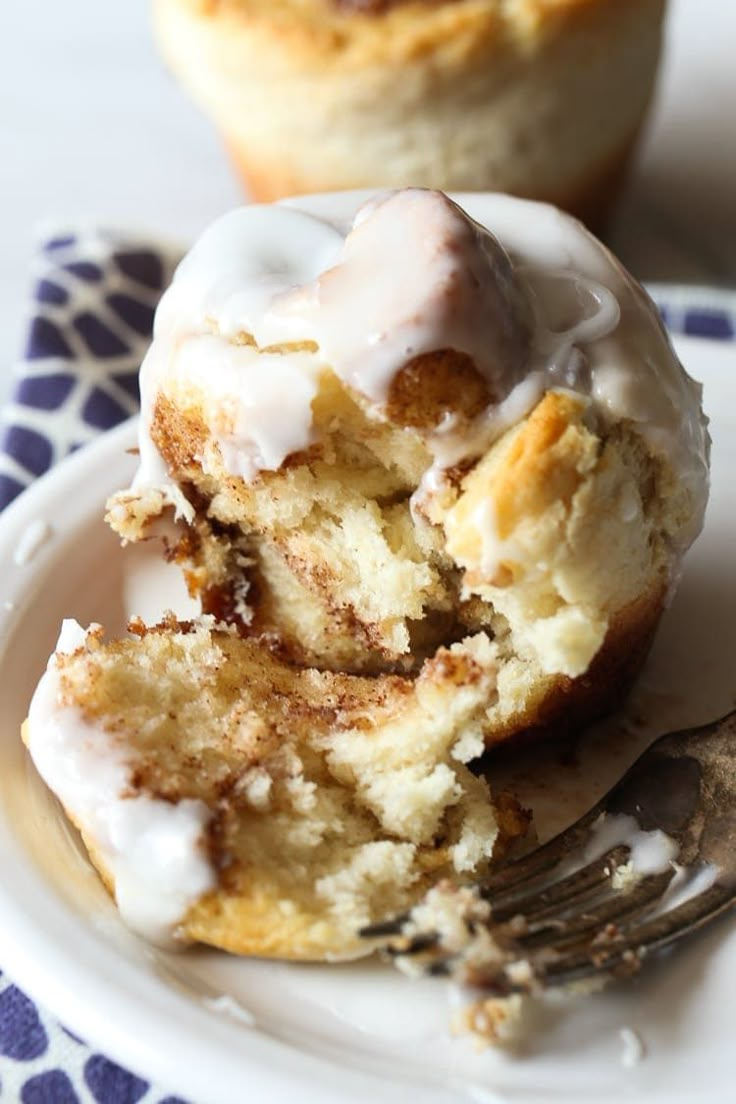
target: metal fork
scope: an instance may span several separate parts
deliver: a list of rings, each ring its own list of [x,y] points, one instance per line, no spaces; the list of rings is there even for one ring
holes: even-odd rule
[[[736,710],[716,722],[660,737],[596,806],[560,835],[469,889],[441,884],[410,912],[364,929],[362,935],[379,943],[407,972],[446,975],[504,997],[513,993],[534,993],[596,977],[620,977],[636,973],[645,958],[688,934],[728,909],[736,899]]]

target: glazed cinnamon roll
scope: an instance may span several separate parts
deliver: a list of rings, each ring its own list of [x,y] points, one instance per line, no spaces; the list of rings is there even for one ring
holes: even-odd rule
[[[459,884],[480,876],[527,823],[519,811],[467,766],[492,745],[583,723],[617,704],[640,668],[684,554],[701,527],[708,488],[708,436],[698,388],[681,367],[647,295],[580,223],[547,206],[495,194],[450,198],[440,192],[413,189],[370,195],[351,193],[242,208],[215,222],[185,258],[158,309],[153,343],[141,372],[140,469],[133,485],[110,500],[107,519],[124,540],[161,539],[203,605],[203,616],[190,623],[132,624],[133,638],[105,644],[99,630],[66,632],[32,702],[25,738],[40,772],[63,803],[130,924],[150,935],[207,942],[240,953],[318,959],[360,953],[359,927],[414,904],[438,878]]]
[[[371,675],[417,673],[438,647],[486,634],[494,652],[498,686],[488,704],[484,730],[489,745],[531,728],[577,723],[615,702],[640,666],[683,553],[702,522],[707,483],[707,445],[698,389],[683,372],[646,294],[580,225],[554,209],[502,196],[467,197],[466,211],[437,191],[408,190],[369,198],[347,195],[237,210],[214,225],[184,261],[158,311],[155,342],[142,370],[141,469],[133,489],[114,498],[108,519],[126,540],[147,536],[161,511],[175,511],[182,527],[180,542],[170,547],[207,610],[300,666]]]

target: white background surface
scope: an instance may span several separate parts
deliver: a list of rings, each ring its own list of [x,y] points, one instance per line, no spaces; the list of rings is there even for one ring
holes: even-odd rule
[[[20,347],[29,258],[35,225],[47,218],[83,217],[120,225],[135,225],[187,240],[218,213],[239,201],[240,194],[215,134],[163,69],[150,38],[147,0],[129,0],[113,5],[94,0],[26,0],[4,6],[0,47],[0,133],[2,137],[0,287],[0,396],[8,385],[9,368]],[[657,105],[610,240],[641,278],[736,284],[736,64],[736,3],[732,0],[671,0],[668,45]]]

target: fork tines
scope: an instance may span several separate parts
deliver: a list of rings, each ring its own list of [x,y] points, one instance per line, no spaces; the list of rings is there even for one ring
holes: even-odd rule
[[[364,929],[363,936],[379,941],[402,969],[415,974],[447,974],[500,995],[536,992],[589,979],[634,973],[648,954],[691,932],[736,902],[736,713],[709,724],[660,738],[640,757],[598,805],[567,830],[530,854],[507,865],[481,884],[465,887],[441,882],[410,912]]]
[[[674,875],[674,868],[640,878],[629,890],[616,889],[611,885],[626,856],[626,848],[617,847],[590,865],[553,882],[538,893],[533,890],[536,879],[507,891],[483,918],[478,916],[478,905],[487,904],[488,887],[462,890],[448,883],[435,887],[420,907],[399,918],[363,930],[365,937],[389,940],[385,950],[406,973],[449,976],[463,983],[481,987],[498,995],[537,993],[549,987],[570,985],[595,975],[625,976],[637,971],[647,952],[663,947],[682,932],[692,930],[731,903],[731,891],[718,885],[670,910],[658,914],[656,908]],[[455,921],[448,931],[447,912],[455,910]]]

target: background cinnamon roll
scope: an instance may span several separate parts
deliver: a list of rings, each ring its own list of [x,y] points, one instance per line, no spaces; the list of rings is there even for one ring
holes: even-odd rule
[[[553,202],[589,220],[599,220],[617,191],[652,92],[660,48],[664,0],[432,0],[183,0],[155,0],[156,35],[168,65],[217,126],[251,196],[267,201],[291,194],[372,186],[428,186],[449,190],[496,190]]]

